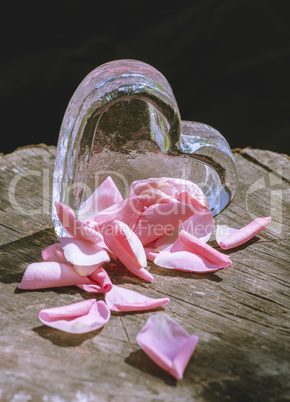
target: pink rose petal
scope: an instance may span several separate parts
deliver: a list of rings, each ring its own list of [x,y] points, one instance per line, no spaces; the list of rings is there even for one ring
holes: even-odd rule
[[[93,220],[94,216],[98,213],[102,211],[119,202],[123,202],[123,198],[121,194],[113,180],[109,175],[106,179],[94,192],[81,206],[78,216],[82,221]]]
[[[271,217],[260,217],[262,218],[257,218],[253,221],[247,225],[233,233],[233,232],[225,238],[219,243],[220,247],[224,249],[228,249],[236,247],[247,242],[265,228],[271,221]]]
[[[147,266],[147,261],[144,249],[141,242],[131,229],[123,222],[122,222],[116,220],[105,227],[104,228],[103,233],[104,239],[107,245],[110,249],[121,262],[133,273],[141,278],[150,282],[154,281],[153,280],[153,276],[144,268]]]
[[[68,236],[75,238],[79,238],[90,241],[94,243],[98,243],[102,246],[103,239],[102,235],[93,228],[92,227],[76,218],[73,210],[69,207],[67,205],[56,202],[55,201],[55,205],[58,217],[62,225]]]
[[[199,201],[195,200],[192,196],[185,192],[178,195],[178,199],[180,202],[184,202],[192,208],[194,212],[188,219],[184,221],[177,227],[172,230],[170,234],[165,234],[156,240],[155,247],[156,251],[161,251],[167,248],[173,244],[177,239],[181,230],[184,230],[198,238],[204,242],[208,241],[211,235],[213,227],[213,217],[211,211],[207,208],[201,205]]]
[[[110,292],[106,293],[105,300],[110,310],[115,311],[132,311],[147,310],[156,308],[162,306],[166,304],[170,301],[169,298],[160,298],[156,299],[147,297],[137,292],[114,285]]]
[[[56,262],[41,262],[37,263],[33,263],[28,266],[24,274],[21,282],[18,286],[19,289],[31,290],[32,289],[39,289],[57,287],[78,285],[93,285],[92,291],[97,292],[101,292],[103,291],[100,285],[92,279],[88,277],[81,277],[75,272],[74,268],[70,265],[60,263]]]
[[[171,186],[174,190],[174,192],[176,192],[179,194],[186,192],[191,196],[197,200],[200,204],[206,207],[209,207],[209,204],[207,198],[204,194],[202,190],[194,183],[188,180],[176,178],[167,178],[166,180]]]
[[[175,200],[176,199],[171,196],[170,196],[159,190],[155,189],[147,189],[142,192],[141,195],[147,195],[150,197],[150,201],[148,206],[156,204],[171,202]]]
[[[67,260],[64,255],[64,250],[63,250],[59,243],[57,244],[52,244],[42,251],[42,256],[44,261],[47,262],[57,262],[70,265],[70,264]]]
[[[73,238],[59,238],[60,245],[64,251],[64,255],[67,260],[74,265],[85,266],[99,265],[110,260],[108,253],[102,248],[98,244],[85,240]]]
[[[113,220],[117,220],[121,221],[125,223],[132,229],[135,227],[142,214],[150,202],[150,197],[147,195],[142,195],[140,196],[132,197],[119,202],[104,210],[94,216],[95,229],[101,231],[102,227]]]
[[[178,238],[172,246],[160,252],[155,259],[154,263],[159,266],[170,269],[174,269],[182,271],[188,271],[197,273],[201,273],[214,272],[231,264],[231,262],[224,262],[218,263],[210,261],[202,256],[192,252],[192,249],[187,246]]]
[[[110,310],[102,300],[97,302],[94,298],[69,305],[45,309],[40,311],[39,316],[40,321],[49,326],[69,333],[77,334],[81,334],[96,330],[104,326],[109,321],[110,315]]]
[[[161,236],[165,233],[169,234],[172,232],[173,228],[177,226],[182,222],[188,219],[194,213],[192,209],[189,205],[181,203],[177,201],[174,201],[166,203],[153,205],[146,209],[146,210],[142,215],[134,231],[137,235],[141,241],[143,245],[150,243],[155,240]]]
[[[187,203],[193,208],[195,213],[188,219],[186,221],[182,222],[180,226],[180,230],[184,230],[188,232],[198,238],[204,242],[208,241],[211,235],[213,227],[213,216],[210,210],[206,207],[201,205],[196,199],[186,192],[179,194],[179,200]]]
[[[155,251],[155,247],[151,247],[145,246],[144,249],[146,257],[149,261],[154,262],[155,259],[159,253],[160,252]]]
[[[221,253],[212,247],[187,232],[183,230],[182,230],[179,235],[180,240],[194,253],[198,254],[213,262],[217,264],[224,264],[231,263],[231,262],[230,258],[226,255],[222,253]]]
[[[98,267],[93,273],[89,275],[89,280],[90,278],[93,282],[98,284],[98,288],[99,288],[98,292],[101,292],[100,291],[104,293],[108,292],[112,289],[113,285],[109,276],[105,269],[102,267]],[[94,290],[96,285],[94,284],[85,285],[79,285],[77,286],[89,292]]]
[[[145,191],[157,190],[168,196],[174,197],[175,191],[172,187],[169,183],[168,184],[167,178],[160,177],[162,178],[152,178],[141,180],[137,180],[133,182],[132,183],[130,187],[129,193],[129,197],[140,195]]]
[[[216,225],[215,231],[215,235],[217,243],[220,245],[221,240],[222,241],[229,236],[238,231],[238,229],[231,228],[225,225]]]
[[[196,347],[198,340],[198,336],[194,335],[189,335],[179,324],[166,314],[160,313],[150,317],[144,327],[137,335],[137,342],[147,355],[158,365],[178,380],[182,380],[184,371]]]

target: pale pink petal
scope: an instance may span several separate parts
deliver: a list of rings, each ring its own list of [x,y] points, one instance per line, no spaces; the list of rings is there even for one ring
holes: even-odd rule
[[[143,195],[141,196],[131,197],[113,205],[94,216],[95,229],[101,231],[102,227],[113,220],[117,220],[121,221],[125,223],[133,230],[142,214],[150,202],[150,197],[147,195]]]
[[[109,175],[106,179],[94,192],[81,206],[77,217],[83,221],[89,220],[93,220],[94,216],[98,213],[123,200],[123,198],[121,194],[113,180]]]
[[[157,256],[159,252],[155,251],[155,247],[151,247],[145,246],[144,249],[146,256],[146,257],[149,261],[154,262],[154,261]]]
[[[167,178],[162,177],[160,178],[152,178],[141,180],[137,180],[133,182],[132,183],[130,187],[129,193],[129,197],[131,197],[136,196],[141,194],[145,191],[157,190],[169,196],[174,197],[175,192],[171,185],[167,182]]]
[[[161,191],[157,189],[147,189],[142,192],[141,195],[147,195],[150,197],[150,201],[148,206],[156,204],[171,202],[176,199],[169,195],[168,195]]]
[[[146,209],[146,210],[142,215],[134,231],[137,235],[141,241],[143,245],[150,243],[158,238],[164,234],[168,234],[172,233],[173,228],[177,226],[182,222],[188,219],[194,213],[189,205],[181,203],[177,201],[172,201],[172,202],[160,204],[153,205]]]
[[[196,198],[196,197],[190,194],[186,191],[181,192],[177,193],[176,199],[180,202],[185,203],[190,205],[195,209],[196,207],[207,208],[207,206],[205,206],[203,202],[200,201],[200,197]]]
[[[193,253],[191,249],[188,247],[178,238],[172,246],[160,252],[155,259],[154,262],[157,265],[165,268],[174,269],[182,271],[187,271],[191,272],[200,273],[214,272],[231,264],[231,262],[222,262],[218,263],[210,261],[202,256],[197,254]]]
[[[194,335],[190,335],[174,320],[168,315],[164,313],[160,313],[150,317],[144,327],[137,335],[137,342],[147,355],[158,365],[178,380],[182,380],[184,371],[195,349],[198,342],[198,336]]]
[[[166,181],[169,183],[176,193],[180,194],[186,192],[191,196],[196,199],[199,203],[206,207],[209,207],[209,203],[206,196],[204,194],[202,190],[194,183],[188,180],[177,178],[166,178]]]
[[[215,263],[220,264],[226,263],[231,263],[231,262],[230,258],[226,255],[222,253],[221,253],[215,249],[194,236],[187,232],[183,230],[182,230],[179,235],[180,240],[194,253],[198,254]]]
[[[216,225],[215,230],[215,235],[217,243],[220,245],[220,241],[221,243],[224,239],[238,231],[238,229],[231,228],[225,225]]]
[[[213,227],[213,216],[210,210],[205,207],[195,206],[194,208],[195,212],[190,218],[180,224],[180,230],[184,230],[188,232],[194,236],[200,239],[201,241],[206,242],[210,239]]]
[[[56,211],[59,219],[62,225],[68,236],[74,238],[78,238],[90,241],[94,243],[102,243],[103,239],[102,235],[93,228],[75,217],[74,211],[69,207],[67,205],[55,202]]]
[[[74,266],[75,271],[79,276],[84,277],[90,276],[99,266],[100,268],[101,263],[99,264],[97,264],[89,266],[75,265],[74,263],[73,268]]]
[[[97,302],[94,298],[69,305],[45,309],[40,311],[39,316],[40,321],[49,326],[69,333],[77,334],[81,334],[96,330],[104,326],[109,321],[110,315],[110,310],[102,300]]]
[[[64,251],[60,245],[61,244],[52,244],[42,251],[42,256],[44,261],[47,262],[57,262],[66,264],[70,265],[70,264],[67,260],[64,255]]]
[[[175,227],[169,235],[165,234],[156,240],[155,243],[154,251],[159,253],[161,251],[172,246],[177,239],[179,235],[180,229],[180,225],[176,227]]]
[[[60,263],[56,262],[42,262],[38,263],[33,263],[28,266],[24,274],[21,282],[18,286],[19,289],[31,290],[32,289],[39,289],[57,287],[78,285],[93,285],[92,291],[97,292],[102,292],[102,289],[100,285],[92,279],[88,277],[81,277],[75,272],[74,268],[70,265]]]
[[[233,233],[220,242],[220,247],[224,249],[228,249],[236,247],[247,242],[265,228],[271,221],[271,217],[260,217],[262,218],[257,218],[253,221],[247,225]]]
[[[169,298],[160,298],[156,299],[147,297],[137,292],[114,285],[110,292],[106,293],[105,300],[110,310],[115,311],[136,311],[153,309],[162,306],[166,304],[170,301]]]
[[[152,282],[154,277],[144,268],[147,266],[147,261],[144,249],[141,242],[131,229],[123,222],[122,222],[116,220],[104,228],[103,233],[104,239],[107,245],[110,249],[115,255],[131,272],[145,280]]]
[[[60,245],[64,251],[64,255],[67,260],[74,265],[82,266],[86,266],[99,265],[105,262],[110,261],[110,258],[106,250],[105,250],[95,243],[85,240],[73,238],[59,238]]]

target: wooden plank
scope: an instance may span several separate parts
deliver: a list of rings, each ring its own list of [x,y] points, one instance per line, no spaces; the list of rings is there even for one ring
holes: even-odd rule
[[[136,344],[136,335],[153,312],[121,314],[113,314],[109,322],[103,329],[82,335],[72,335],[41,325],[38,316],[39,309],[76,302],[93,296],[74,287],[35,291],[19,291],[17,286],[28,263],[41,260],[41,250],[56,241],[49,213],[26,216],[14,210],[7,200],[8,183],[23,169],[48,169],[52,179],[55,147],[26,148],[0,158],[1,179],[0,250],[0,289],[2,301],[0,308],[0,399],[4,401],[165,401],[287,401],[289,377],[289,275],[290,250],[289,243],[290,226],[289,159],[267,151],[243,150],[235,153],[240,177],[239,193],[228,208],[214,220],[238,228],[256,217],[272,213],[274,222],[247,245],[228,252],[233,260],[233,266],[212,274],[200,275],[169,271],[149,264],[155,279],[152,284],[144,284],[123,268],[106,267],[114,282],[152,297],[169,296],[172,301],[163,309],[191,334],[196,333],[200,339],[196,350],[186,369],[183,380],[178,382],[155,365]],[[43,195],[43,174],[23,178],[17,197],[23,196],[23,203],[29,210],[41,207]],[[51,179],[44,185],[51,190]]]

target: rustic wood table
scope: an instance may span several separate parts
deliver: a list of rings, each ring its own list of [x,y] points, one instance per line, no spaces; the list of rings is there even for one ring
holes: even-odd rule
[[[290,160],[287,156],[261,150],[243,149],[234,151],[240,178],[239,191],[231,205],[215,218],[215,222],[239,228],[258,216],[272,215],[272,223],[248,244],[228,252],[233,260],[232,266],[211,274],[201,275],[164,270],[151,265],[150,271],[156,279],[152,284],[144,283],[127,271],[120,269],[121,276],[111,272],[114,282],[153,297],[170,296],[171,302],[163,309],[190,333],[199,335],[199,343],[185,371],[183,380],[177,381],[153,363],[136,343],[136,336],[153,312],[113,314],[107,325],[101,329],[84,335],[71,335],[43,325],[38,319],[39,309],[73,303],[94,296],[75,287],[59,288],[35,291],[21,291],[16,288],[28,264],[41,260],[41,250],[56,241],[50,214],[55,147],[40,145],[20,149],[10,154],[0,156],[0,289],[1,295],[0,320],[0,400],[7,401],[211,401],[287,401],[289,397],[289,324],[287,320],[289,306],[290,234]]]

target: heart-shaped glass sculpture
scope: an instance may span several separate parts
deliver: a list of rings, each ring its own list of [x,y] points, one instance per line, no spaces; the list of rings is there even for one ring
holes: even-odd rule
[[[208,125],[195,122],[181,121],[178,107],[171,88],[165,77],[157,70],[148,64],[134,60],[118,60],[101,65],[86,76],[74,93],[69,103],[63,119],[58,142],[54,176],[52,216],[57,236],[65,236],[64,231],[55,211],[55,201],[69,205],[77,215],[82,204],[107,177],[111,176],[124,197],[128,197],[130,184],[135,180],[153,177],[174,177],[190,180],[200,187],[208,199],[211,212],[215,215],[224,209],[234,197],[238,182],[236,165],[228,143],[218,131]]]

